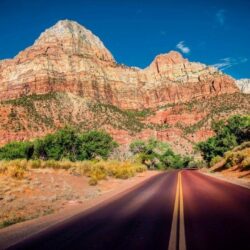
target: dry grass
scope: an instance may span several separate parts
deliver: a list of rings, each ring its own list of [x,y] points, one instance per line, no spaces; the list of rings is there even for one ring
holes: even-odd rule
[[[243,169],[249,169],[250,167],[250,146],[249,148],[245,148],[242,150],[234,151],[230,151],[225,154],[226,163],[226,167],[231,167],[237,165]]]
[[[235,169],[242,171],[250,169],[250,142],[248,141],[247,141],[236,147],[232,150],[225,153],[223,157],[218,156],[212,159],[212,166],[214,167],[210,168],[215,171],[218,171],[226,169],[231,169],[232,167],[236,167]]]
[[[108,176],[121,179],[126,179],[130,177],[132,177],[137,173],[142,172],[146,170],[146,168],[144,165],[133,162],[128,161],[124,162],[114,161],[102,161],[96,162],[87,161],[83,162],[79,162],[72,168],[71,169],[72,174],[83,175],[90,177],[90,181],[89,182],[90,185],[95,185],[99,182],[97,181],[104,179]]]
[[[66,160],[60,161],[48,160],[50,161],[34,160],[16,160],[12,161],[0,161],[0,174],[6,175],[15,178],[20,179],[24,178],[30,169],[43,169],[47,168],[68,170],[71,174],[82,176],[86,176],[90,178],[89,183],[91,185],[96,185],[100,179],[101,180],[106,179],[108,176],[121,179],[126,179],[133,176],[137,173],[145,171],[146,167],[142,164],[130,161],[121,162],[119,161],[89,161],[73,162]]]
[[[41,216],[50,214],[54,212],[52,208],[48,207],[42,211],[37,212],[33,214],[29,215],[26,214],[18,215],[17,214],[12,212],[7,214],[3,220],[1,217],[0,222],[0,229],[11,225],[25,221],[36,218]]]
[[[27,172],[27,161],[25,160],[14,160],[12,161],[1,161],[0,164],[0,174],[6,175],[17,179],[21,179],[24,178]]]
[[[116,178],[125,179],[145,170],[145,166],[133,162],[101,161],[84,161],[80,162],[60,161],[40,161],[34,160],[30,161],[22,160],[17,160],[13,161],[0,161],[0,228],[48,214],[65,208],[69,208],[73,205],[84,203],[88,200],[94,199],[107,192],[114,190],[119,189],[120,185],[127,185],[125,182],[113,179]],[[96,188],[88,185],[95,185],[100,181],[108,178],[108,181],[102,181]]]

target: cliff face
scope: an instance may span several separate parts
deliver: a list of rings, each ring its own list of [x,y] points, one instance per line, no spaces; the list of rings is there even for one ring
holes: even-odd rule
[[[174,51],[157,56],[147,68],[140,69],[117,64],[113,57],[100,40],[88,30],[75,22],[69,21],[59,21],[56,25],[42,33],[32,46],[21,52],[13,59],[0,61],[0,145],[13,140],[24,140],[42,136],[66,125],[72,125],[80,130],[97,129],[106,129],[120,144],[127,144],[136,138],[145,139],[155,137],[160,140],[169,142],[175,150],[181,153],[191,152],[193,143],[205,139],[214,134],[211,130],[211,120],[223,118],[236,113],[249,113],[250,105],[248,96],[241,94],[233,79],[211,67],[198,63],[191,63],[180,54]]]
[[[249,94],[250,94],[250,79],[240,79],[236,81],[236,83],[242,93]]]
[[[188,101],[194,98],[206,98],[226,93],[233,93],[239,91],[231,77],[224,75],[213,68],[197,63],[191,63],[185,59],[177,52],[173,51],[167,54],[160,55],[156,57],[149,67],[145,69],[139,69],[122,66],[117,64],[111,54],[104,46],[100,40],[88,30],[76,23],[71,21],[59,21],[56,25],[42,33],[34,45],[21,52],[13,59],[0,62],[0,100],[14,99],[25,95],[38,94],[42,94],[50,92],[68,92],[97,101],[114,105],[121,108],[132,109],[154,108],[169,103],[183,102]]]

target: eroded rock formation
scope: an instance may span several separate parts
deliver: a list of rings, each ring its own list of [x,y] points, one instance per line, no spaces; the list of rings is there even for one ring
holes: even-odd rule
[[[70,92],[83,97],[110,104],[123,108],[130,109],[140,109],[157,107],[168,103],[172,103],[188,101],[194,98],[206,98],[220,94],[237,92],[238,90],[232,78],[223,74],[215,69],[199,63],[192,63],[185,59],[177,52],[172,51],[167,54],[157,56],[147,69],[141,69],[128,67],[117,64],[111,54],[104,46],[100,39],[82,26],[73,21],[59,21],[56,25],[42,33],[36,41],[34,45],[21,52],[13,59],[5,60],[0,63],[0,99],[3,100],[16,98],[34,93],[39,94],[47,93],[53,91]]]

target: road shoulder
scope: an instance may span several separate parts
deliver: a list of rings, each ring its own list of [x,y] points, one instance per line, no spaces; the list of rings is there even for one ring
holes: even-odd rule
[[[220,173],[212,173],[207,170],[202,169],[198,171],[200,173],[217,179],[228,182],[232,184],[234,184],[245,188],[250,189],[250,180],[248,179],[241,179],[233,177],[227,177]]]

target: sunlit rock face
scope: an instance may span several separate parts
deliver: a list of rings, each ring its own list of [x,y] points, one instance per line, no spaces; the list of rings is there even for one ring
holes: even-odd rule
[[[55,25],[41,34],[32,46],[19,53],[14,59],[4,60],[0,62],[0,100],[14,99],[25,95],[40,94],[51,92],[69,92],[79,96],[110,104],[115,105],[121,108],[134,109],[152,108],[171,103],[184,102],[196,98],[207,98],[225,93],[231,93],[239,91],[232,78],[223,74],[215,69],[199,63],[192,63],[185,59],[178,52],[172,51],[168,53],[157,56],[147,68],[141,69],[125,66],[117,64],[111,53],[105,47],[98,37],[96,37],[93,33],[77,23],[72,21],[64,20],[66,21],[60,21]]]
[[[236,83],[242,93],[249,94],[250,94],[250,79],[240,79],[236,81]]]

